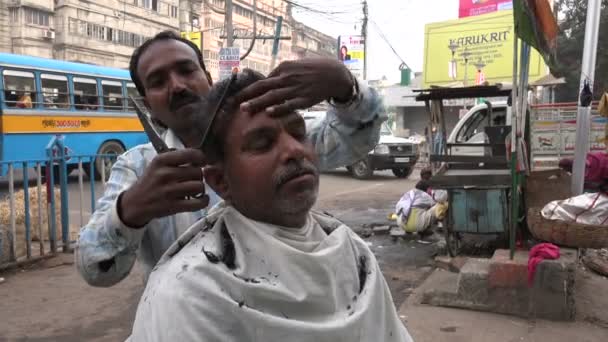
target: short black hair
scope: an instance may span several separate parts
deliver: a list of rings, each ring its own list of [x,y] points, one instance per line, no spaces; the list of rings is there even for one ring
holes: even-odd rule
[[[145,88],[137,72],[139,61],[144,52],[155,42],[169,40],[176,40],[184,43],[193,49],[197,56],[197,58],[201,67],[206,74],[211,83],[211,78],[204,63],[202,52],[194,43],[187,39],[183,38],[175,32],[170,30],[166,30],[157,34],[143,43],[142,45],[135,49],[131,57],[129,66],[130,76],[136,87],[136,88],[141,96],[145,96]],[[162,56],[158,57],[162,59]]]
[[[423,177],[426,175],[431,176],[432,176],[432,169],[429,167],[425,168],[423,168],[420,172],[420,176]]]
[[[415,188],[422,191],[427,192],[430,187],[431,187],[429,182],[424,180],[420,180],[416,185]]]
[[[227,86],[230,85],[222,105],[218,111],[217,116],[202,148],[210,164],[224,160],[224,147],[226,142],[223,138],[227,135],[228,129],[241,103],[234,97],[242,90],[254,83],[266,78],[264,75],[251,69],[246,68],[238,74],[236,80],[230,83],[230,79],[225,79],[214,84],[205,99],[205,111],[208,115],[212,115],[212,111],[216,108]]]

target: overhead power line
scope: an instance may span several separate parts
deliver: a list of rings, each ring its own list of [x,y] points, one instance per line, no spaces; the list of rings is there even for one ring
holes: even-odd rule
[[[352,12],[344,11],[329,11],[316,9],[311,7],[300,4],[294,1],[288,0],[282,0],[285,2],[295,7],[303,9],[314,13],[321,14],[335,15],[336,14],[347,14]]]
[[[225,15],[225,10],[222,9],[213,5],[207,0],[203,0],[206,7],[210,9],[212,11],[222,15]]]
[[[374,25],[378,31],[378,32],[380,36],[387,44],[391,49],[397,58],[401,61],[404,66],[411,70],[412,70],[409,66],[397,52],[393,46],[385,35],[382,31],[378,24],[372,19],[369,20],[374,24]]]

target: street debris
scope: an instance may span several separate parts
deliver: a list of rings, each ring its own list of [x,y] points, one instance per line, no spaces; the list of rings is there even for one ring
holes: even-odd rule
[[[608,276],[608,249],[604,249],[594,250],[590,249],[586,251],[586,252],[583,258],[583,262],[587,268],[595,272],[600,275],[604,276]]]
[[[376,234],[387,234],[390,232],[391,228],[391,227],[387,225],[382,225],[384,226],[379,226],[373,227],[372,231]]]
[[[403,230],[403,229],[397,227],[393,227],[395,228],[390,229],[390,236],[394,238],[401,237],[405,236],[406,234]]]
[[[439,256],[435,257],[435,266],[444,270],[452,272],[459,272],[469,259],[463,256],[459,256],[452,258],[448,256],[444,255]]]
[[[371,230],[373,229],[365,228],[359,232],[359,235],[363,238],[368,238],[374,235],[374,232]]]
[[[442,327],[439,329],[443,332],[447,332],[451,333],[456,332],[457,328],[458,327],[453,326],[450,326],[446,327]]]

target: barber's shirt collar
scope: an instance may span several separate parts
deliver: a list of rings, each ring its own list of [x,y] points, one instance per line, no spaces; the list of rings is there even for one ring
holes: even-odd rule
[[[171,129],[167,129],[164,133],[164,140],[168,147],[170,148],[179,150],[180,149],[184,149],[185,147],[183,143]]]

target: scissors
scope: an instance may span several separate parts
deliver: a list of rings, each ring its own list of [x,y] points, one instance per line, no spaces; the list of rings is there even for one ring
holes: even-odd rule
[[[162,138],[154,127],[151,121],[149,112],[143,101],[143,99],[138,97],[130,96],[130,98],[133,102],[139,119],[143,127],[145,132],[156,151],[159,154],[171,151],[171,150]]]
[[[143,127],[145,132],[154,148],[158,154],[165,153],[174,150],[170,148],[160,136],[153,124],[150,118],[150,114],[147,108],[144,103],[143,98],[138,97],[130,96],[130,98],[133,102],[139,119]],[[193,196],[196,199],[201,199],[205,194],[204,192]],[[190,195],[185,198],[190,200]]]

